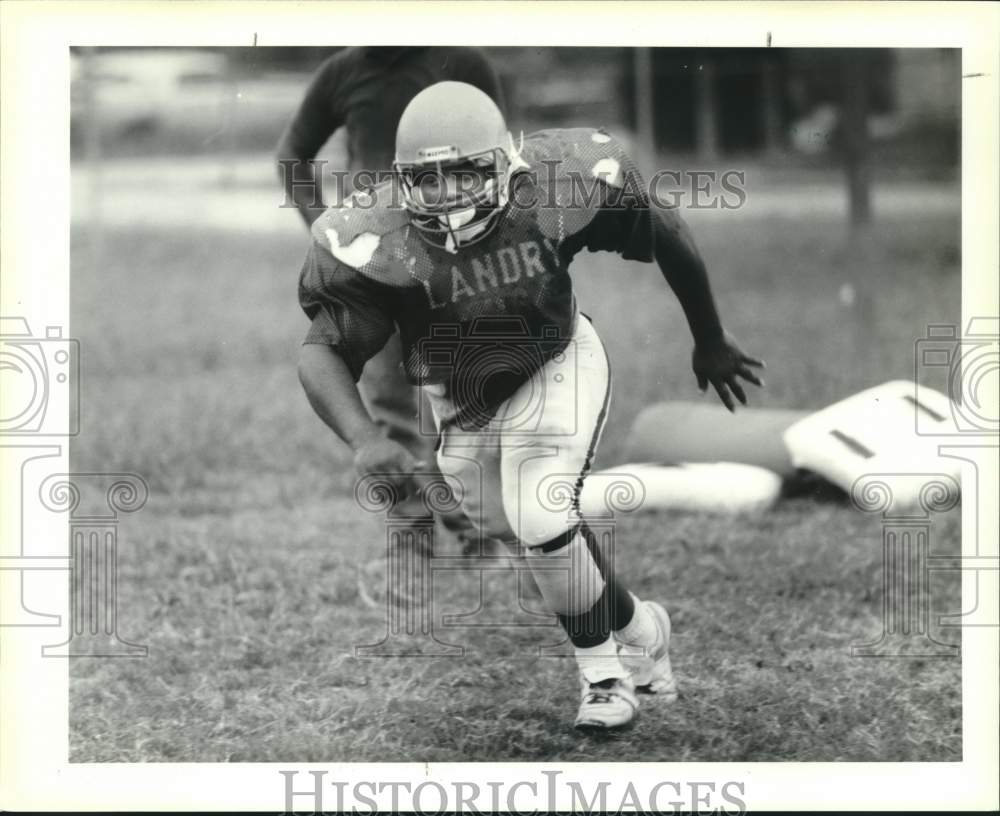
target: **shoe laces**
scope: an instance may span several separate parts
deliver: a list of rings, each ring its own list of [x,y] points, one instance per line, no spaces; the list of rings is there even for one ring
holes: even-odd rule
[[[610,678],[591,684],[585,697],[585,702],[589,704],[610,703],[614,695],[610,692],[614,689],[618,682],[618,678]]]

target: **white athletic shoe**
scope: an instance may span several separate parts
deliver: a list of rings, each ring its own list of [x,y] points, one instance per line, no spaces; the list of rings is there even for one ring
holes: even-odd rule
[[[611,729],[626,725],[635,717],[638,707],[638,701],[630,678],[612,678],[595,683],[590,683],[581,675],[582,698],[574,727],[582,729]]]
[[[621,661],[629,670],[637,692],[662,696],[667,701],[676,700],[678,695],[677,683],[673,675],[669,654],[669,645],[671,630],[670,618],[663,606],[656,602],[644,601],[644,605],[656,621],[658,633],[657,640],[653,647],[636,654],[635,647],[623,645],[620,654]]]

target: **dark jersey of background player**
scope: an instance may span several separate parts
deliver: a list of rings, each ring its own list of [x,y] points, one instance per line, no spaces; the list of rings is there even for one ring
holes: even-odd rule
[[[397,125],[405,107],[420,91],[440,81],[457,80],[473,85],[486,93],[504,110],[498,79],[485,54],[477,48],[432,46],[368,47],[348,47],[326,60],[317,71],[297,112],[282,137],[277,150],[277,159],[305,162],[314,158],[333,133],[343,126],[347,129],[347,168],[351,178],[362,170],[376,172],[388,170],[393,160]],[[293,176],[291,166],[279,167],[287,193],[310,225],[326,208],[308,182],[314,179],[311,167],[297,166]],[[343,192],[351,193],[349,182]]]

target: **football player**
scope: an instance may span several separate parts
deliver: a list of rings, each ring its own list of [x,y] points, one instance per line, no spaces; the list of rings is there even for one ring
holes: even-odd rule
[[[276,150],[279,174],[287,195],[309,227],[324,211],[317,169],[312,160],[335,132],[344,128],[348,177],[336,192],[341,200],[359,184],[373,184],[379,172],[389,172],[393,158],[396,128],[403,110],[418,92],[439,81],[460,78],[483,91],[503,106],[499,80],[485,53],[478,48],[434,46],[362,46],[342,49],[325,61],[315,73],[299,107],[283,133]],[[366,367],[360,386],[366,407],[387,437],[405,446],[417,459],[430,461],[434,455],[426,437],[417,429],[417,393],[404,374],[399,337],[394,335]],[[427,603],[425,586],[388,568],[383,554],[360,567],[359,591],[374,606],[374,596],[384,586],[391,602],[405,607]],[[465,553],[474,554],[487,543],[480,540],[461,511],[441,514],[443,525],[457,537]],[[405,536],[395,539],[415,548],[414,557],[425,558],[430,554],[419,545],[420,536]],[[411,564],[410,558],[404,557],[402,563]]]
[[[592,129],[546,130],[514,142],[499,109],[486,94],[463,82],[441,82],[417,94],[402,115],[396,136],[395,177],[342,208],[332,208],[313,224],[314,241],[301,273],[298,297],[311,325],[301,350],[298,374],[310,401],[321,418],[354,449],[360,474],[391,473],[401,491],[407,489],[416,461],[406,449],[382,436],[364,409],[355,385],[363,366],[398,328],[407,375],[428,394],[439,436],[437,463],[471,519],[489,536],[503,540],[525,558],[545,602],[568,633],[579,665],[582,693],[575,724],[580,727],[611,728],[629,723],[638,707],[637,691],[676,697],[669,657],[670,619],[664,607],[629,592],[572,501],[571,513],[547,500],[554,478],[571,484],[578,497],[605,422],[611,390],[608,359],[594,326],[578,308],[568,268],[580,250],[615,252],[625,259],[656,262],[681,304],[694,337],[693,369],[702,390],[711,384],[728,408],[747,401],[741,380],[762,385],[753,369],[763,363],[743,353],[722,328],[702,261],[687,228],[675,211],[654,208],[634,163],[612,135]]]

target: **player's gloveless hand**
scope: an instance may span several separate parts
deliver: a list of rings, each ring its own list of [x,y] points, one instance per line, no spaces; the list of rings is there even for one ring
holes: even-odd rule
[[[700,343],[694,348],[692,364],[700,390],[705,391],[710,383],[729,411],[735,411],[734,395],[741,404],[747,405],[747,398],[740,379],[745,380],[759,387],[763,387],[763,381],[753,372],[752,368],[764,368],[765,364],[762,360],[746,355],[731,336],[724,334],[722,338],[714,343]]]
[[[358,474],[361,478],[375,474],[391,484],[397,489],[400,501],[416,493],[419,487],[414,475],[420,464],[405,447],[392,440],[384,438],[377,438],[365,443],[356,450],[354,462]]]

